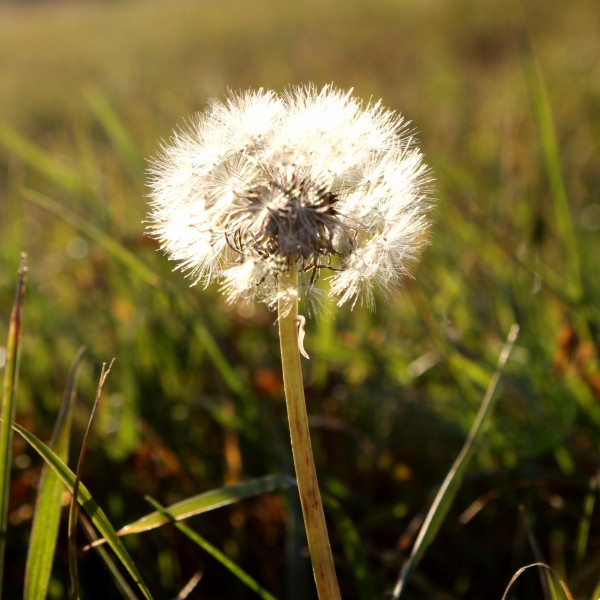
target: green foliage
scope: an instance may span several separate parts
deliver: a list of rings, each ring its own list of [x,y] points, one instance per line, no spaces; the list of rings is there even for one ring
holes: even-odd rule
[[[24,598],[28,599],[45,598],[47,595],[61,518],[61,497],[64,489],[59,477],[46,464],[42,470],[29,543],[24,588]],[[76,391],[76,374],[84,351],[82,347],[74,359],[58,417],[56,421],[50,447],[63,462],[67,462],[68,458],[71,427],[72,404]]]
[[[105,538],[121,562],[130,574],[145,597],[150,599],[152,597],[138,570],[126,549],[114,530],[106,515],[97,504],[85,486],[81,482],[77,488],[77,500],[97,529]],[[75,475],[54,452],[32,434],[15,423],[13,427],[42,457],[69,490],[73,490],[76,480]]]
[[[38,442],[50,438],[73,357],[86,344],[72,415],[72,437],[77,446],[89,417],[100,363],[116,356],[83,466],[81,495],[104,509],[89,516],[88,535],[111,535],[117,555],[106,546],[78,554],[78,570],[83,598],[133,597],[131,578],[119,575],[122,560],[138,572],[156,597],[174,597],[199,569],[204,573],[197,587],[206,598],[252,598],[256,594],[171,525],[121,539],[113,532],[147,514],[146,494],[168,509],[214,497],[266,475],[282,482],[291,471],[274,315],[259,307],[227,305],[216,289],[192,289],[145,235],[144,160],[177,123],[228,89],[330,81],[404,112],[413,122],[436,176],[437,204],[430,245],[403,295],[377,302],[377,312],[340,310],[326,303],[307,322],[305,376],[317,468],[327,496],[334,555],[344,599],[388,596],[418,538],[419,526],[467,438],[511,324],[519,323],[520,333],[497,390],[494,411],[452,494],[444,497],[444,514],[401,598],[479,598],[506,597],[592,598],[598,595],[600,524],[597,507],[600,425],[600,383],[599,142],[597,1],[581,0],[576,5],[525,0],[521,11],[507,3],[309,0],[299,3],[229,0],[218,2],[136,0],[126,3],[54,3],[0,6],[0,346],[7,337],[19,256],[26,250],[30,269],[15,424],[72,487],[73,475],[63,454]],[[194,529],[276,598],[310,599],[313,585],[304,550],[294,489],[271,491],[260,492],[194,517]],[[40,461],[19,435],[11,442],[7,419],[3,425],[4,478],[9,488],[4,598],[22,598],[27,553],[40,556],[56,544],[51,575],[47,564],[28,572],[54,598],[64,597],[68,582],[65,535],[67,514],[56,509],[58,489],[46,493],[49,470],[34,508]],[[47,510],[50,520],[61,517],[58,540],[29,541],[33,511],[38,522]],[[543,586],[536,570],[518,571],[534,563],[547,563]]]
[[[196,544],[216,559],[234,575],[259,596],[265,600],[274,600],[274,597],[266,590],[259,585],[254,579],[241,569],[219,550],[205,539],[190,528],[182,523],[157,502],[151,498],[147,498],[150,504],[164,517],[171,520],[176,528]]]
[[[12,444],[13,438],[11,424],[16,412],[16,397],[19,372],[23,323],[23,305],[27,276],[26,256],[22,256],[19,271],[19,276],[9,323],[4,372],[1,401],[0,450],[0,570],[4,570],[4,565],[6,552],[7,524],[12,458]],[[0,598],[3,593],[0,588]]]
[[[279,476],[275,475],[241,482],[219,489],[215,489],[183,500],[167,508],[163,511],[156,511],[142,517],[134,522],[124,526],[119,530],[118,535],[128,535],[140,533],[159,527],[171,521],[181,521],[203,513],[235,503],[242,499],[279,490],[294,484],[294,480],[288,476]]]
[[[433,542],[454,501],[470,462],[474,456],[483,437],[489,425],[495,405],[495,395],[500,379],[518,335],[518,326],[514,325],[511,329],[507,342],[500,354],[497,367],[491,379],[480,407],[464,445],[439,489],[415,541],[411,554],[405,564],[392,596],[394,600],[400,597],[409,577],[421,561],[427,549]]]

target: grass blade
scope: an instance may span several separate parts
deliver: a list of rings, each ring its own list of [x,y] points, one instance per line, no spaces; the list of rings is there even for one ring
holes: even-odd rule
[[[59,164],[52,156],[17,132],[3,124],[0,130],[0,141],[7,149],[20,158],[37,172],[51,181],[70,194],[79,194],[88,195],[90,191],[89,185],[76,171]]]
[[[160,287],[160,278],[132,253],[99,228],[70,211],[55,200],[39,192],[26,188],[22,188],[21,193],[25,199],[35,204],[71,225],[90,239],[97,243],[130,269],[132,273],[153,287]]]
[[[131,600],[138,600],[138,597],[131,588],[113,560],[111,555],[105,547],[98,547],[96,550],[107,567],[111,575],[116,586],[124,598]],[[96,532],[92,524],[84,513],[80,513],[79,518],[81,524],[89,542],[94,542],[97,538]]]
[[[594,589],[594,591],[591,597],[594,599],[596,599],[600,597],[600,579],[599,579]]]
[[[96,117],[106,132],[115,149],[119,152],[127,164],[133,175],[137,178],[142,176],[145,168],[145,164],[141,157],[141,153],[119,118],[105,97],[98,88],[92,88],[86,91],[86,97]]]
[[[202,579],[203,573],[202,571],[197,571],[192,577],[184,587],[180,591],[175,600],[184,600],[188,598],[200,581]]]
[[[132,274],[153,287],[158,288],[172,305],[185,314],[190,314],[190,310],[184,305],[184,301],[168,287],[164,285],[159,276],[141,261],[138,257],[97,227],[81,218],[64,207],[57,201],[31,189],[24,188],[20,191],[24,198],[49,212],[74,227],[84,235],[101,246],[130,270]],[[250,397],[248,390],[244,386],[235,370],[229,362],[208,330],[201,322],[196,319],[190,325],[195,337],[200,343],[215,366],[227,386],[244,404],[246,419],[245,429],[250,438],[255,432],[255,424],[258,418],[257,399]]]
[[[76,471],[69,514],[68,529],[68,545],[69,567],[71,582],[72,598],[80,599],[80,591],[77,573],[77,560],[76,529],[78,514],[77,494],[80,483],[81,471],[95,415],[98,408],[106,380],[114,362],[114,358],[108,367],[103,362],[102,370],[93,408],[83,440]]]
[[[324,495],[323,499],[328,512],[333,518],[336,525],[335,529],[340,539],[347,565],[354,579],[357,597],[366,600],[370,600],[377,597],[375,582],[364,552],[364,547],[357,529],[352,521],[335,498]]]
[[[67,209],[54,199],[34,190],[25,188],[20,191],[24,198],[42,208],[71,225],[87,237],[98,244],[128,268],[133,274],[153,287],[161,289],[167,293],[170,301],[178,301],[170,292],[163,287],[159,276],[150,269],[131,252],[100,229]],[[225,358],[207,329],[196,321],[193,327],[194,333],[205,349],[224,379],[230,389],[238,396],[244,398],[244,390],[236,373]]]
[[[517,325],[513,325],[510,331],[506,342],[500,354],[497,365],[467,439],[438,492],[421,528],[410,556],[403,567],[399,578],[393,591],[392,600],[398,600],[406,584],[407,579],[418,564],[439,530],[444,519],[447,514],[459,488],[468,465],[487,426],[495,404],[495,392],[517,337],[519,329]]]
[[[274,596],[257,583],[253,578],[231,560],[217,548],[191,529],[182,523],[177,521],[166,509],[153,499],[146,497],[147,501],[160,513],[174,524],[176,528],[208,553],[219,562],[250,589],[258,594],[257,595],[265,600],[275,600]]]
[[[152,596],[136,566],[105,513],[95,501],[84,484],[80,483],[77,490],[77,500],[101,535],[106,538],[107,542],[146,598],[151,600]],[[76,476],[63,461],[45,444],[34,435],[18,424],[13,422],[11,427],[24,438],[27,442],[57,474],[63,483],[70,491],[74,489]]]
[[[548,584],[551,596],[551,600],[574,600],[565,582],[555,574],[554,570],[548,565],[542,562],[535,562],[519,569],[512,577],[502,597],[502,600],[507,600],[509,591],[521,575],[531,568],[537,568],[543,570],[544,579]],[[593,598],[598,597],[594,595]]]
[[[600,477],[596,474],[590,482],[589,489],[584,499],[580,520],[575,541],[575,554],[577,562],[583,562],[588,546],[591,526],[593,514],[599,489]]]
[[[159,527],[174,520],[181,521],[194,516],[229,505],[243,499],[283,489],[296,484],[292,477],[285,475],[270,475],[260,478],[252,479],[221,488],[202,493],[171,505],[163,511],[155,511],[123,527],[117,531],[117,535],[122,536],[145,532]],[[91,545],[95,546],[105,542],[105,540],[99,540]]]
[[[64,486],[56,475],[46,464],[42,471],[39,489],[30,537],[25,574],[24,595],[25,600],[35,600],[46,597],[49,583],[61,516],[61,497]],[[77,353],[71,367],[60,411],[56,421],[50,445],[58,457],[67,462],[70,438],[71,409],[76,387],[76,376],[85,348],[81,347]]]
[[[18,279],[8,332],[7,349],[2,398],[2,424],[0,428],[0,575],[3,571],[6,548],[7,521],[12,455],[12,443],[13,435],[11,427],[16,408],[16,393],[18,378],[22,329],[23,307],[26,284],[27,272],[26,255],[22,253],[20,262]],[[2,594],[2,589],[0,585],[0,598]]]
[[[546,88],[539,69],[524,22],[522,17],[518,29],[521,54],[528,89],[534,115],[537,123],[545,169],[548,179],[555,212],[557,230],[565,251],[565,261],[568,267],[566,270],[572,299],[576,301],[580,299],[582,294],[579,245],[569,206],[569,200],[562,170],[562,166],[554,122]],[[519,8],[517,0],[515,2]]]

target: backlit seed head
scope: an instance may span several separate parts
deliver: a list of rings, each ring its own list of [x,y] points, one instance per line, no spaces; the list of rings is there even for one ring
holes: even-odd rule
[[[320,90],[310,86],[293,88],[281,95],[261,90],[233,95],[223,103],[215,101],[193,121],[187,131],[176,131],[170,144],[163,147],[151,168],[151,197],[150,230],[167,254],[197,282],[207,284],[217,278],[229,299],[257,297],[273,307],[278,299],[277,283],[280,274],[296,264],[301,277],[300,289],[310,294],[322,270],[328,271],[329,291],[337,297],[338,305],[361,298],[371,305],[373,284],[385,289],[398,286],[422,247],[427,226],[425,215],[430,206],[428,170],[401,117],[377,103],[364,104],[349,93],[327,86]]]

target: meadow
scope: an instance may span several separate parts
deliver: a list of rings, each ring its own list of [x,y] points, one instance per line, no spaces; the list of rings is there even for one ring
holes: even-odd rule
[[[83,439],[88,439],[80,479],[115,530],[153,511],[146,495],[166,506],[205,492],[222,491],[227,500],[209,496],[205,511],[183,522],[205,540],[199,545],[171,524],[121,539],[154,598],[175,598],[196,572],[202,575],[189,597],[226,600],[258,597],[204,542],[209,542],[258,582],[258,596],[301,600],[316,597],[293,482],[275,315],[260,305],[230,305],[216,287],[191,287],[144,232],[147,210],[146,161],[186,118],[229,90],[263,87],[281,90],[295,83],[335,84],[400,112],[411,121],[435,178],[435,206],[428,248],[400,294],[377,298],[377,309],[325,306],[308,320],[305,345],[311,357],[303,365],[314,452],[343,599],[389,598],[434,499],[467,439],[485,398],[491,407],[450,489],[402,594],[402,599],[501,599],[518,570],[537,562],[550,567],[526,569],[509,588],[505,598],[600,599],[600,519],[597,508],[600,464],[600,60],[600,5],[594,0],[572,2],[439,0],[306,0],[299,2],[220,0],[131,0],[127,2],[0,3],[0,365],[4,378],[9,372],[9,328],[21,253],[27,252],[28,278],[24,302],[15,421],[48,445],[64,398],[71,395],[69,467],[75,472]],[[15,432],[10,465],[4,565],[0,565],[3,599],[22,598],[40,474],[45,462],[24,437]],[[77,574],[82,598],[144,597],[115,557],[121,580],[95,550],[85,550],[87,525],[81,524],[77,536]],[[64,491],[57,539],[47,598],[69,598],[69,492]],[[85,437],[103,366],[114,358],[89,435]],[[505,365],[495,368],[514,323],[520,331]]]

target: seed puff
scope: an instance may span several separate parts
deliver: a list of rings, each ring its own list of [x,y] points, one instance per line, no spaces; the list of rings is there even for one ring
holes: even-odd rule
[[[168,256],[197,283],[220,281],[229,301],[255,297],[274,308],[282,294],[299,292],[278,289],[279,275],[296,263],[300,276],[300,295],[310,295],[323,272],[338,305],[360,300],[372,307],[374,285],[386,292],[399,286],[424,244],[430,200],[430,173],[401,115],[383,108],[379,102],[365,104],[351,94],[329,85],[320,90],[311,85],[291,88],[281,95],[260,89],[231,95],[223,102],[214,100],[184,128],[175,132],[169,144],[163,145],[150,167],[151,209],[148,228]]]

